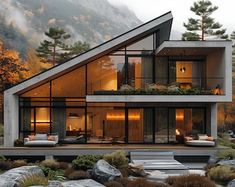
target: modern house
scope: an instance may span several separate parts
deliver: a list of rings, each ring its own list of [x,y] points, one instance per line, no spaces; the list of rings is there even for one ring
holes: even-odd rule
[[[232,42],[223,40],[213,41],[169,41],[170,32],[173,18],[171,12],[165,14],[96,47],[62,64],[58,65],[15,86],[10,88],[4,92],[4,146],[9,147],[14,146],[14,140],[36,133],[57,133],[60,139],[71,137],[83,138],[82,143],[136,143],[140,144],[149,143],[156,144],[179,143],[182,136],[197,134],[207,134],[217,138],[217,102],[232,102],[232,61],[231,50]]]

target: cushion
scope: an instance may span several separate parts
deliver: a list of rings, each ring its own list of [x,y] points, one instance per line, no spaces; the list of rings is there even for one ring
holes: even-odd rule
[[[189,141],[193,140],[193,138],[188,136],[186,136],[185,139],[185,141]]]
[[[49,141],[55,141],[56,139],[56,137],[52,135],[49,135],[48,138]]]
[[[214,141],[214,138],[209,136],[206,140],[209,141]]]
[[[47,140],[47,134],[36,134],[35,136],[35,140]]]
[[[28,136],[29,140],[30,141],[36,140],[35,139],[35,135],[30,135]]]
[[[207,140],[208,136],[205,134],[198,134],[198,139],[201,140]]]

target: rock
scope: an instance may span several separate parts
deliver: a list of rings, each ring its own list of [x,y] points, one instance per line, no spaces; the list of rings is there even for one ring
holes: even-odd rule
[[[113,180],[116,178],[122,177],[122,175],[120,171],[114,167],[109,164],[109,163],[104,160],[99,160],[95,165],[92,171],[92,176],[95,180],[99,182],[104,183],[108,181]]]
[[[105,187],[105,186],[91,179],[84,179],[82,180],[74,180],[70,181],[62,182],[62,186],[65,187]]]
[[[162,172],[158,170],[153,170],[155,171],[148,172],[148,174],[146,178],[150,180],[159,181],[164,181],[170,176],[164,172]]]
[[[137,177],[145,177],[149,174],[148,173],[147,174],[143,167],[143,165],[139,165],[131,163],[129,165],[130,175]]]
[[[206,173],[205,170],[195,170],[197,169],[194,170],[190,169],[189,172],[189,174],[193,174],[203,176],[207,175],[204,173]]]
[[[29,176],[33,174],[38,175],[44,177],[45,177],[43,171],[37,166],[23,166],[21,167],[15,168],[7,171],[4,173],[0,175],[0,186],[9,187],[15,187],[19,186],[20,183]]]
[[[234,179],[228,183],[226,187],[235,187],[235,179]]]
[[[49,183],[48,187],[63,187],[61,181],[54,180],[50,180],[52,181],[49,181]]]
[[[219,160],[218,156],[216,154],[212,154],[209,159],[208,162],[208,164],[216,164]]]
[[[217,164],[222,165],[230,166],[234,168],[235,168],[235,159],[231,160],[222,160],[217,163]]]

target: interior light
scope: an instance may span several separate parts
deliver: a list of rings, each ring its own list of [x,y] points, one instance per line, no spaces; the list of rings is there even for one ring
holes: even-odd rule
[[[187,68],[183,67],[179,69],[181,70],[180,71],[183,73],[185,73],[186,69]]]

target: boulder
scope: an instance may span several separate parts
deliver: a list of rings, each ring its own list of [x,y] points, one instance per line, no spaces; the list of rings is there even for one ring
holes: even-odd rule
[[[235,187],[235,179],[234,179],[228,183],[226,187]]]
[[[108,181],[114,180],[116,178],[122,177],[122,175],[120,171],[114,167],[109,164],[109,163],[104,160],[99,160],[95,165],[92,171],[92,177],[97,181],[104,183]]]
[[[158,170],[153,170],[155,171],[148,172],[148,174],[146,178],[149,180],[160,181],[164,181],[170,176],[164,172],[162,172]]]
[[[216,154],[212,154],[209,159],[208,162],[208,164],[216,164],[219,160],[218,156]]]
[[[0,175],[0,186],[9,187],[18,187],[21,182],[29,176],[33,174],[38,175],[44,177],[45,177],[43,171],[37,166],[24,166],[16,168],[7,171],[4,173]]]
[[[105,186],[91,179],[84,179],[82,180],[74,180],[70,181],[62,182],[62,186],[65,187],[105,187]]]
[[[49,180],[49,184],[48,187],[63,187],[61,183],[61,181],[55,180],[51,180],[50,182]]]
[[[234,168],[235,168],[235,159],[231,160],[222,160],[217,163],[217,164],[222,165],[230,166]]]
[[[147,174],[143,167],[143,165],[139,165],[131,163],[129,165],[130,175],[137,177],[145,177],[149,174],[148,173]]]

